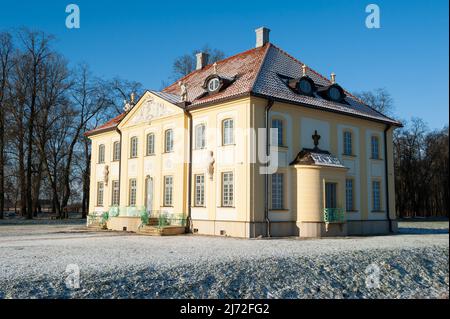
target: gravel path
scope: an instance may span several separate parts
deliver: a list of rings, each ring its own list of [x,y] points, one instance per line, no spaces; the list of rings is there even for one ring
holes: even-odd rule
[[[449,298],[449,238],[448,233],[405,234],[389,236],[303,240],[294,238],[278,239],[255,239],[251,240],[188,235],[171,237],[151,237],[119,232],[97,232],[87,231],[82,223],[64,225],[0,225],[0,298],[184,298],[423,298]],[[67,265],[76,264],[80,271],[80,289],[70,289],[65,286]]]

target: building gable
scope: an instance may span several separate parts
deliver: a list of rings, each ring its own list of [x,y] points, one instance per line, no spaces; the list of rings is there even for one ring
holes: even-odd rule
[[[178,115],[183,113],[183,109],[180,107],[160,97],[151,91],[147,91],[139,100],[133,108],[126,114],[125,118],[121,121],[119,125],[119,129],[126,127],[136,126],[142,124],[148,124],[152,121],[158,119],[166,118],[171,116]]]

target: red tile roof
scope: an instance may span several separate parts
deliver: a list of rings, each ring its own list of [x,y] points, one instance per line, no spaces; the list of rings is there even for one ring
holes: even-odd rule
[[[125,113],[126,112],[122,113],[112,119],[101,125],[91,130],[84,133],[85,136],[93,135],[95,133],[100,133],[100,132],[109,130],[115,128],[121,121],[125,116],[127,114]]]
[[[326,100],[318,96],[312,97],[294,93],[282,80],[279,75],[292,78],[298,78],[302,76],[302,69],[303,63],[293,57],[281,49],[269,43],[261,47],[251,49],[217,62],[216,69],[218,75],[227,78],[235,78],[232,83],[221,91],[212,95],[205,94],[204,82],[207,77],[214,73],[214,68],[212,64],[206,66],[202,69],[194,71],[167,87],[161,92],[157,92],[161,97],[170,96],[169,102],[173,103],[175,98],[181,94],[181,89],[178,83],[183,82],[187,87],[187,109],[232,98],[246,94],[250,94],[275,99],[289,103],[298,104],[313,108],[341,113],[400,126],[402,124],[378,112],[365,104],[346,90],[345,104]],[[89,135],[116,127],[124,117],[125,112],[95,129],[84,134]],[[318,86],[327,86],[331,84],[330,80],[308,67],[307,74]]]
[[[263,64],[264,58],[271,44],[267,44],[261,47],[252,49],[238,54],[217,62],[216,69],[218,75],[230,78],[235,78],[234,82],[228,87],[214,95],[201,96],[206,92],[202,87],[206,78],[214,72],[212,64],[206,66],[202,69],[193,72],[164,89],[163,92],[179,95],[181,90],[178,84],[180,81],[187,85],[187,89],[188,95],[187,99],[191,104],[191,106],[217,101],[225,98],[229,98],[246,93],[250,93],[260,70]]]

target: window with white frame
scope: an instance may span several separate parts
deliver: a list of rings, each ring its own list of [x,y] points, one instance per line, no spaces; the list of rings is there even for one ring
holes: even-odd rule
[[[119,204],[120,190],[119,185],[119,181],[117,180],[113,180],[112,183],[112,200],[111,202],[112,206],[118,206]]]
[[[234,202],[234,187],[233,172],[226,172],[222,173],[222,206],[227,207],[232,207]]]
[[[381,185],[380,181],[372,181],[372,195],[373,207],[373,211],[381,211],[381,195],[380,191],[381,189]]]
[[[283,144],[283,121],[279,119],[272,119],[272,128],[275,129],[277,134],[272,136],[272,145],[277,146],[282,146]]]
[[[133,178],[129,180],[129,206],[136,206],[137,187],[137,180]]]
[[[204,149],[206,146],[206,137],[205,135],[206,131],[206,127],[204,124],[200,124],[196,126],[195,131],[195,148],[198,149]]]
[[[130,158],[136,158],[138,154],[138,138],[136,137],[132,137],[130,141]]]
[[[169,129],[165,131],[165,151],[166,153],[173,152],[173,130],[171,129]]]
[[[353,179],[349,178],[350,179],[346,179],[346,210],[349,211],[354,211],[354,190]]]
[[[379,159],[379,140],[378,136],[372,136],[371,139],[371,158],[374,159]]]
[[[344,131],[343,135],[344,145],[344,155],[351,155],[353,154],[352,143],[352,133],[349,131]]]
[[[104,182],[98,182],[97,185],[97,206],[103,206],[104,188]]]
[[[284,197],[284,175],[281,173],[276,173],[272,175],[272,199],[272,209],[276,210],[277,209],[283,209]]]
[[[120,146],[121,146],[119,141],[115,141],[113,144],[113,161],[119,161],[120,159]]]
[[[148,135],[147,133],[146,144],[146,155],[153,155],[155,152],[155,137],[153,133],[149,133]]]
[[[232,119],[226,119],[222,121],[223,129],[223,145],[229,145],[234,144],[234,120]]]
[[[168,206],[173,206],[173,176],[164,176],[164,206],[170,207]]]
[[[105,146],[104,144],[100,144],[98,150],[98,163],[104,163],[105,161]]]
[[[205,181],[204,174],[199,174],[194,176],[195,184],[195,206],[204,206],[205,202],[204,200],[205,196]]]

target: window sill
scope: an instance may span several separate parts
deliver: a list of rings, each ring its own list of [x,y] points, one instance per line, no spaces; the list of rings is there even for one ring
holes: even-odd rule
[[[206,147],[201,147],[203,148],[194,148],[195,151],[199,151],[206,150]]]
[[[133,157],[129,157],[128,159],[137,159],[139,157],[137,156]]]
[[[195,208],[206,208],[206,206],[204,205],[199,206],[201,205],[194,205],[190,207]]]
[[[371,156],[370,160],[377,161],[383,161],[383,159],[381,158],[372,158]]]
[[[172,208],[175,206],[160,206],[160,208]]]
[[[385,211],[383,210],[373,210],[370,212],[375,213],[385,213]]]
[[[119,159],[114,159],[110,162],[119,162],[121,160]]]
[[[276,212],[274,213],[281,212],[287,212],[291,210],[284,208],[280,209],[270,209],[270,212]]]
[[[155,156],[155,153],[150,153],[152,154],[146,154],[145,157],[154,156]]]
[[[235,208],[235,206],[217,206],[217,208]]]
[[[351,154],[342,154],[342,156],[351,158],[355,158],[358,156]]]
[[[232,144],[223,144],[220,146],[225,147],[226,147],[229,146],[227,147],[232,146],[236,146],[236,144],[234,143],[230,143]]]
[[[346,210],[347,213],[359,213],[359,210]]]
[[[174,153],[174,151],[167,151],[163,152],[163,154],[167,154]]]

